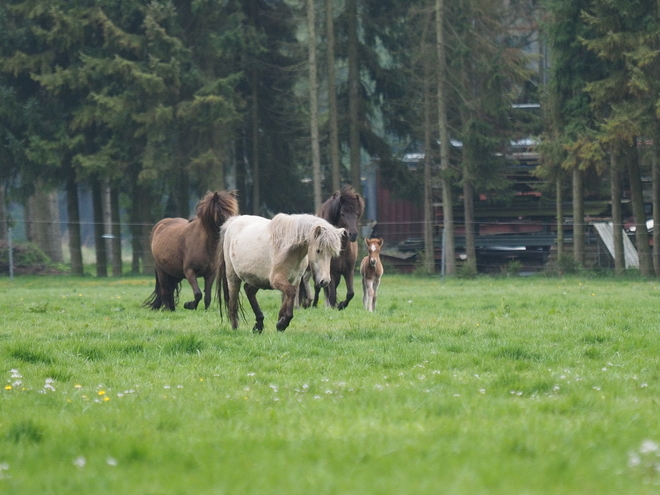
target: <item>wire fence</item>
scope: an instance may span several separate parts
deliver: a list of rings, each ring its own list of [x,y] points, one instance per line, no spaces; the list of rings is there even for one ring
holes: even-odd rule
[[[541,271],[556,260],[556,253],[558,229],[556,222],[550,222],[516,219],[493,221],[477,221],[474,230],[478,272],[492,273],[503,270],[511,263],[517,263],[526,271]],[[153,223],[138,223],[124,222],[117,224],[82,221],[78,223],[81,234],[81,251],[85,267],[93,270],[97,263],[96,228],[102,226],[107,265],[111,266],[113,257],[119,256],[121,264],[129,266],[134,270],[137,256],[141,273],[153,273],[153,267],[142,251],[149,248],[149,234]],[[386,263],[396,270],[409,273],[421,266],[424,253],[424,222],[407,220],[398,222],[371,222],[363,226],[362,232],[364,237],[382,237],[385,242],[383,253]],[[4,237],[8,253],[4,256],[0,250],[0,270],[5,258],[8,266],[0,271],[0,275],[8,274],[12,280],[16,273],[14,250],[17,244],[28,242],[26,231],[31,227],[24,225],[18,229],[6,222],[0,222],[0,247]],[[600,243],[590,220],[576,226],[585,228],[585,241],[589,266],[612,267],[606,251]],[[60,234],[54,243],[61,251],[60,259],[65,265],[70,263],[69,227],[72,223],[35,221],[29,223],[42,225],[47,224]],[[437,272],[442,274],[447,260],[443,260],[444,252],[444,224],[436,223],[433,227],[434,258]],[[466,226],[461,222],[454,222],[456,261],[459,265],[467,260],[466,247]],[[561,226],[566,251],[570,254],[575,223],[568,221]],[[116,230],[120,230],[119,244],[114,243]],[[364,249],[361,241],[359,246],[362,257]],[[119,245],[120,253],[115,252]]]

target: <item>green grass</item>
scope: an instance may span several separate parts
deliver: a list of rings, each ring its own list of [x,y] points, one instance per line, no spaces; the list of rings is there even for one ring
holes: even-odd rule
[[[252,315],[233,332],[216,311],[151,312],[140,306],[153,287],[151,278],[108,279],[57,277],[0,278],[0,493],[5,494],[428,494],[535,494],[648,494],[660,491],[660,357],[660,281],[536,277],[438,281],[385,274],[376,313],[362,310],[360,290],[347,310],[339,312],[324,308],[297,311],[286,333],[275,332],[279,293],[259,292],[267,325],[262,336],[252,334]],[[180,303],[190,298],[190,288],[184,284]]]

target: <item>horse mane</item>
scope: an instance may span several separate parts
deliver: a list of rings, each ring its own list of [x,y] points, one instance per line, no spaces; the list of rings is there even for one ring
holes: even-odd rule
[[[356,213],[358,218],[362,216],[365,206],[364,199],[354,189],[351,185],[347,184],[337,191],[327,200],[322,204],[317,214],[319,217],[323,218],[336,227],[339,223],[339,216],[342,208],[347,212]]]
[[[198,203],[196,207],[196,213],[202,227],[207,234],[207,238],[210,243],[216,243],[219,237],[219,230],[222,225],[229,217],[238,215],[239,211],[238,204],[235,191],[225,191],[213,192],[209,191],[205,195]]]
[[[271,243],[278,256],[285,256],[292,250],[304,245],[308,245],[313,242],[317,242],[320,249],[332,251],[334,257],[339,254],[341,246],[341,232],[323,219],[314,215],[304,214],[289,215],[280,213],[273,218],[269,226],[270,231]],[[316,236],[314,234],[317,227],[320,227]]]

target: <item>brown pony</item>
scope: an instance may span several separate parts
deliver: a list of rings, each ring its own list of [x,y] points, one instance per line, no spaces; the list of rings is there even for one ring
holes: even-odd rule
[[[344,228],[346,231],[342,238],[342,242],[340,255],[331,261],[331,282],[324,290],[327,305],[342,310],[347,307],[354,295],[353,282],[358,249],[356,240],[358,236],[358,223],[363,213],[365,205],[364,200],[350,185],[344,185],[340,190],[335,192],[320,208],[317,215],[336,227]],[[347,291],[345,300],[337,303],[337,288],[340,284],[342,275],[346,283]],[[312,305],[317,306],[321,287],[315,284],[315,293]]]
[[[363,295],[363,305],[366,310],[371,312],[376,309],[377,293],[378,289],[383,272],[383,266],[380,257],[380,252],[383,242],[383,238],[367,238],[365,241],[369,253],[361,260],[360,271],[362,279]]]
[[[155,263],[156,281],[155,289],[151,296],[142,305],[155,310],[162,308],[173,311],[179,295],[181,281],[185,278],[191,286],[194,294],[194,300],[184,303],[184,309],[196,309],[203,296],[197,281],[197,277],[203,277],[205,282],[204,293],[205,308],[208,309],[212,298],[212,287],[216,274],[216,251],[220,234],[220,228],[227,219],[238,214],[238,205],[235,191],[207,192],[196,207],[196,217],[190,220],[182,218],[167,218],[160,221],[155,225],[151,233],[151,248]]]

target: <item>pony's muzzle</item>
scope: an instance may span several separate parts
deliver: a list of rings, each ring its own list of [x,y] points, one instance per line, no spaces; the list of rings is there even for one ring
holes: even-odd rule
[[[376,258],[371,257],[370,259],[369,257],[369,262],[370,266],[375,267],[377,262]]]
[[[354,242],[356,241],[358,236],[357,232],[353,233],[349,233],[348,235],[349,239],[350,242]]]

